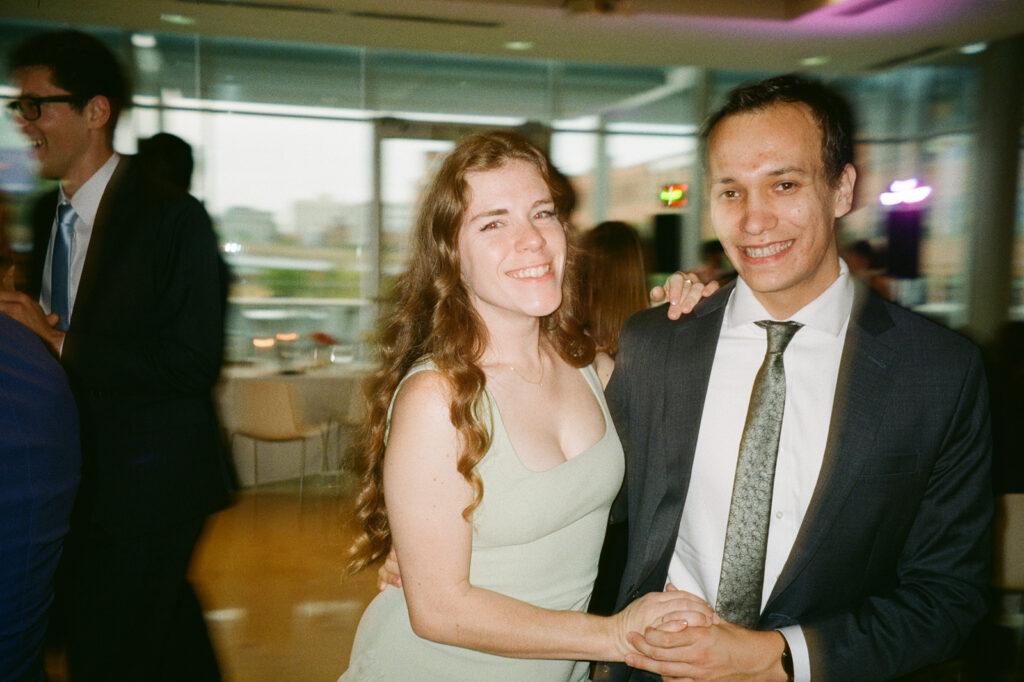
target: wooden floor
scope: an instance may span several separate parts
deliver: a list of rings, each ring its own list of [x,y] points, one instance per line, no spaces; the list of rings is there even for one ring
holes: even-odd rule
[[[352,499],[351,486],[340,484],[337,478],[320,482],[307,478],[301,504],[296,482],[241,493],[233,506],[211,517],[193,561],[191,577],[206,613],[208,625],[226,682],[334,682],[347,666],[352,640],[361,612],[376,593],[376,576],[372,572],[345,578],[344,559],[353,532],[351,522]],[[61,662],[52,656],[46,661],[51,682],[65,680]]]
[[[192,574],[222,666],[225,680],[238,682],[333,681],[345,670],[359,616],[376,592],[376,575],[368,573],[346,578],[343,566],[352,535],[352,498],[350,486],[340,486],[335,479],[334,485],[306,485],[301,505],[296,485],[241,494],[235,505],[212,518],[194,560]]]

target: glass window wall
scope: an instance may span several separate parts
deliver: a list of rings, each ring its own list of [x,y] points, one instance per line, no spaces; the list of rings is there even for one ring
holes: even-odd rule
[[[96,29],[130,65],[136,88],[135,106],[123,119],[114,144],[120,152],[133,153],[138,138],[167,130],[192,144],[197,163],[192,189],[212,214],[232,274],[229,358],[245,361],[259,352],[253,340],[294,333],[312,347],[315,338],[347,343],[362,340],[372,327],[380,297],[403,264],[419,196],[438,159],[460,134],[494,126],[524,126],[549,142],[552,158],[578,191],[575,222],[584,229],[609,218],[631,222],[649,239],[656,214],[674,211],[683,215],[690,244],[681,252],[682,266],[696,266],[694,240],[713,235],[701,210],[696,132],[707,105],[716,106],[729,88],[764,77],[761,73],[563,63],[538,60],[416,54],[348,47],[283,44],[170,33],[147,36]],[[916,67],[831,80],[853,100],[860,126],[856,155],[860,172],[855,210],[842,221],[842,241],[865,239],[885,251],[889,210],[878,201],[894,180],[913,178],[934,188],[922,215],[918,269],[894,295],[954,325],[963,319],[965,247],[969,234],[977,75],[971,68]],[[35,179],[21,138],[9,119],[0,126],[0,188],[8,196],[7,234],[18,250],[31,242],[20,216],[24,204],[43,184]],[[1024,310],[1024,230],[1019,201],[1013,303]],[[0,50],[47,26],[8,22],[0,26]],[[661,203],[659,190],[669,184],[691,187],[688,205],[668,208]],[[4,73],[0,94],[15,94]]]

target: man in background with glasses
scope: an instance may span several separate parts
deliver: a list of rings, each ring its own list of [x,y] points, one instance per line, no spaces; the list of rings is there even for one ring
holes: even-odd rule
[[[226,275],[208,215],[196,199],[141,172],[134,159],[113,153],[114,131],[120,112],[129,102],[129,87],[115,56],[97,39],[75,30],[35,35],[12,51],[9,65],[20,93],[7,107],[28,139],[41,176],[60,183],[39,201],[32,212],[36,243],[27,277],[29,292],[0,291],[0,311],[20,321],[45,341],[68,373],[81,416],[82,480],[58,582],[57,614],[66,628],[69,672],[72,680],[216,680],[220,676],[199,605],[185,574],[207,515],[229,501],[221,442],[211,394],[222,360]]]

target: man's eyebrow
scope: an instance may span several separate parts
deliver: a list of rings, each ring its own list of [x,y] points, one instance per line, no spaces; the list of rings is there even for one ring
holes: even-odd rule
[[[769,174],[771,176],[778,176],[793,173],[804,175],[808,175],[808,172],[802,168],[794,166],[788,166],[777,169],[770,171]]]
[[[808,171],[796,166],[787,166],[770,170],[765,174],[770,177],[776,177],[792,173],[803,175],[809,175]],[[736,182],[735,178],[728,176],[724,176],[719,178],[714,178],[710,181],[712,185],[725,184]]]

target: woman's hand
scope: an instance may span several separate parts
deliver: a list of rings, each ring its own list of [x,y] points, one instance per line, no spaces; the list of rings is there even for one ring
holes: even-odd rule
[[[703,298],[711,295],[721,287],[715,280],[704,284],[695,273],[687,272],[675,272],[667,278],[664,285],[654,287],[650,293],[652,303],[660,303],[667,300],[669,304],[667,314],[670,319],[676,320],[683,314],[690,313],[698,302]]]
[[[630,604],[620,613],[615,615],[617,631],[618,645],[623,656],[638,652],[628,641],[627,637],[630,632],[642,633],[649,627],[677,632],[689,627],[707,627],[721,620],[705,600],[688,592],[677,590],[670,584],[665,592],[654,592],[646,594]]]

